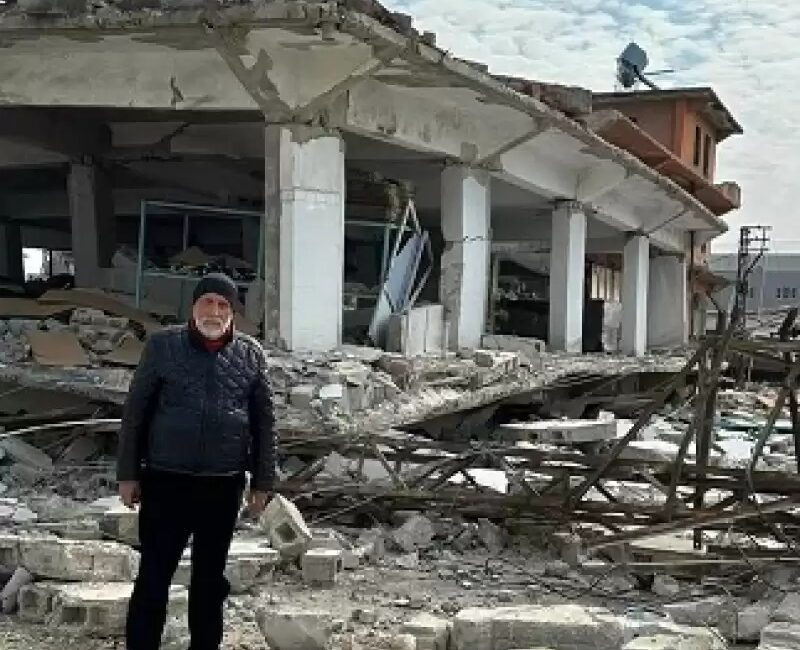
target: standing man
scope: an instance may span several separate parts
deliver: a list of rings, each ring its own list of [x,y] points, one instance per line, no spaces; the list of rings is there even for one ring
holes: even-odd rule
[[[247,505],[254,514],[263,511],[273,487],[276,440],[272,405],[264,350],[256,340],[233,330],[234,307],[239,304],[236,285],[224,274],[210,274],[201,279],[193,294],[192,318],[187,325],[154,333],[149,338],[130,387],[123,414],[118,457],[119,494],[127,507],[142,504],[139,518],[141,561],[129,607],[127,626],[127,650],[158,650],[165,623],[170,582],[187,543],[192,538],[192,561],[188,611],[192,650],[219,650],[223,632],[223,604],[230,590],[223,573],[241,502],[246,470],[252,473]]]

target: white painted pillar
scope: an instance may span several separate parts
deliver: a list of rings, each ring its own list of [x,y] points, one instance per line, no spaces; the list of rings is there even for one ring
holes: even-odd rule
[[[636,356],[641,356],[646,352],[647,338],[648,287],[649,273],[649,240],[646,236],[637,235],[630,238],[625,245],[623,255],[621,348],[623,353]]]
[[[115,245],[115,220],[112,190],[105,171],[95,164],[76,164],[71,165],[68,180],[69,205],[71,218],[71,230],[72,248],[75,265],[75,279],[77,287],[102,287],[101,269],[110,267]]]
[[[328,350],[341,344],[343,296],[344,248],[345,167],[344,144],[338,132],[309,127],[271,125],[266,127],[265,178],[265,256],[266,272],[265,295],[266,310],[265,321],[268,340],[281,343],[291,350]]]
[[[444,250],[441,263],[440,297],[445,309],[445,317],[449,323],[448,344],[451,349],[480,347],[486,321],[490,264],[490,238],[489,233],[491,218],[490,177],[486,172],[463,166],[447,166],[441,175],[441,224],[444,241]]]
[[[686,344],[688,340],[687,271],[685,260],[675,256],[660,256],[650,259],[648,321],[648,347],[672,347]]]
[[[24,267],[23,249],[20,224],[13,222],[0,223],[0,276],[4,276],[17,281],[23,281],[25,276]]]
[[[550,298],[549,317],[549,346],[552,350],[582,353],[586,232],[586,216],[580,205],[572,202],[564,202],[557,206],[552,215],[552,240],[550,258],[550,270],[549,293]]]

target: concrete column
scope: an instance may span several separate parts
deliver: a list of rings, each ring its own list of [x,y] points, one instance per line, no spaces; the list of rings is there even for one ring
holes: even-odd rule
[[[243,254],[242,259],[250,264],[255,268],[258,263],[258,254],[260,230],[260,225],[255,219],[247,217],[242,220],[242,246]]]
[[[449,323],[448,344],[451,349],[480,347],[486,321],[489,281],[490,249],[489,231],[491,218],[490,179],[488,173],[463,166],[448,166],[441,175],[441,222],[444,244],[441,265],[440,297],[445,310],[445,317]]]
[[[647,338],[648,289],[649,271],[649,241],[647,237],[637,235],[629,239],[624,248],[623,260],[621,348],[623,353],[636,356],[641,356],[646,352]]]
[[[343,297],[345,178],[344,144],[338,132],[307,127],[271,125],[266,127],[265,178],[265,310],[267,341],[283,344],[289,349],[329,350],[341,344]]]
[[[75,279],[77,287],[98,287],[102,285],[101,269],[110,267],[115,245],[115,220],[112,188],[106,172],[96,164],[76,164],[71,165],[68,180],[69,205],[71,218],[71,230],[72,248],[75,265]]]
[[[550,298],[549,319],[549,347],[553,350],[582,353],[583,316],[584,308],[584,278],[587,217],[578,203],[566,202],[557,206],[552,215],[552,238],[550,258],[550,271],[549,294]]]
[[[15,222],[0,223],[0,275],[16,281],[24,281],[25,275],[24,266],[23,249],[20,224]]]
[[[650,260],[648,318],[648,347],[670,347],[684,345],[688,339],[687,274],[686,262],[683,258],[672,256],[660,256]]]

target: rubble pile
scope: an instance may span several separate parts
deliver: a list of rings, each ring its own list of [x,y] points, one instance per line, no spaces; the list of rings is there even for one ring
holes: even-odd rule
[[[242,519],[236,532],[226,572],[233,591],[226,610],[226,650],[262,647],[266,641],[270,650],[321,649],[511,650],[515,648],[547,648],[551,650],[677,648],[723,649],[740,642],[759,643],[759,650],[794,647],[800,634],[800,571],[765,572],[759,591],[750,580],[731,580],[721,589],[717,579],[675,578],[652,570],[606,564],[601,574],[581,552],[571,564],[556,557],[568,557],[576,539],[552,528],[539,540],[513,534],[487,519],[474,524],[434,512],[395,513],[395,525],[369,528],[321,528],[307,521],[291,502],[278,495],[258,520]],[[34,527],[31,522],[5,524],[0,539],[0,603],[6,618],[0,617],[0,639],[9,625],[29,624],[48,631],[51,639],[77,639],[81,647],[92,647],[93,640],[121,636],[138,558],[135,550],[137,513],[123,508],[116,497],[82,504],[62,500],[60,510],[52,499]],[[170,622],[163,646],[175,650],[186,646],[187,591],[191,553],[188,549],[175,575],[170,595]],[[74,538],[69,528],[41,528],[64,522],[95,521],[96,539]]]

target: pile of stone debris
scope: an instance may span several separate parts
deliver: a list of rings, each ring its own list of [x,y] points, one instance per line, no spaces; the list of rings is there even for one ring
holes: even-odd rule
[[[699,581],[616,565],[588,562],[579,539],[570,533],[546,531],[539,538],[515,536],[488,520],[468,522],[434,513],[394,512],[394,528],[322,528],[310,526],[292,503],[278,494],[258,521],[242,518],[233,543],[226,572],[233,592],[227,612],[226,650],[269,646],[270,650],[449,650],[510,650],[523,647],[559,650],[723,649],[737,643],[760,643],[759,650],[777,650],[800,645],[800,600],[798,570],[781,567],[770,569],[756,579],[721,581],[717,575]],[[6,510],[26,508],[37,517],[3,519],[0,530],[0,606],[8,619],[0,625],[0,646],[5,632],[30,623],[47,629],[54,638],[107,638],[122,635],[126,610],[137,566],[138,514],[123,507],[115,496],[82,503],[52,495],[21,501],[7,497],[1,501]],[[170,618],[162,647],[178,649],[186,645],[187,589],[192,551],[188,549],[177,570],[170,594]]]

